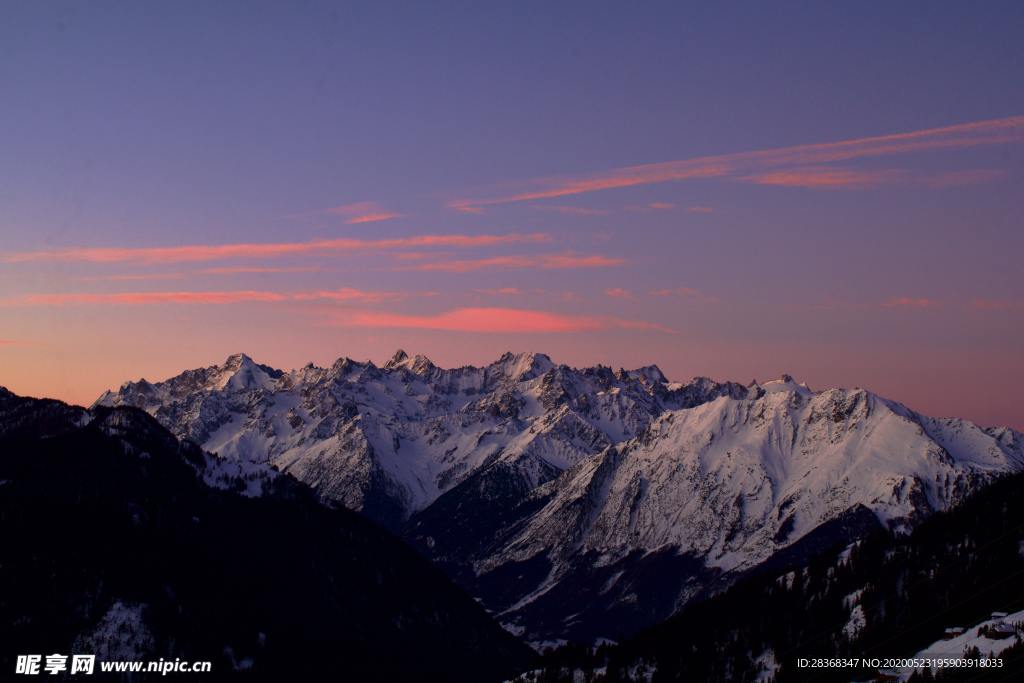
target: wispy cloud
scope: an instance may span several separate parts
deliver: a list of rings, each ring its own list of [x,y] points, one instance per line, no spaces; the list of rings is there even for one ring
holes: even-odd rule
[[[893,298],[883,302],[882,306],[886,308],[917,308],[921,309],[936,308],[940,306],[940,302],[934,299],[922,297],[910,297],[904,296],[902,297]]]
[[[716,297],[694,288],[681,286],[679,287],[654,289],[649,292],[650,296],[659,297],[674,297],[688,299],[710,303],[716,303],[720,300]]]
[[[862,188],[903,181],[907,176],[905,171],[893,169],[879,170],[860,170],[822,166],[814,166],[774,171],[741,177],[740,180],[761,185],[822,189]]]
[[[178,280],[183,279],[187,274],[180,272],[172,272],[168,273],[140,273],[116,274],[85,276],[77,277],[76,280],[83,282],[100,282],[107,281],[114,282]]]
[[[368,291],[351,288],[341,288],[336,290],[324,290],[293,292],[283,292],[256,290],[207,291],[164,291],[97,293],[64,293],[30,294],[22,297],[9,299],[0,303],[9,306],[56,306],[89,304],[120,305],[196,304],[203,305],[219,305],[258,302],[269,303],[296,301],[335,301],[369,303],[398,300],[407,297],[405,293],[380,291]]]
[[[829,297],[822,301],[813,305],[813,309],[832,311],[868,311],[874,309],[910,309],[956,311],[974,310],[979,311],[1024,311],[1024,301],[978,298],[971,300],[958,298],[946,300],[924,297],[901,296],[882,301],[845,301]]]
[[[369,214],[353,217],[345,222],[349,224],[357,224],[384,221],[402,216],[401,214],[389,212],[381,212],[379,213]]]
[[[245,290],[233,291],[164,291],[142,292],[30,294],[19,300],[14,300],[13,304],[34,305],[69,305],[78,304],[135,305],[158,304],[229,304],[247,302],[276,302],[289,300],[287,295],[268,291]]]
[[[190,275],[220,275],[253,274],[300,273],[320,272],[320,268],[303,266],[287,267],[236,266],[228,267],[214,267],[185,272],[143,273],[112,274],[102,275],[81,276],[74,279],[83,282],[120,282],[180,280]]]
[[[625,264],[625,259],[596,255],[558,254],[540,254],[538,255],[518,255],[498,256],[473,259],[447,260],[419,263],[402,268],[408,270],[463,273],[483,270],[520,269],[582,269],[610,267]]]
[[[541,311],[506,308],[462,308],[433,315],[412,315],[366,311],[356,313],[348,320],[349,324],[361,327],[384,328],[402,328],[467,332],[498,333],[564,333],[610,329],[650,330],[670,333],[675,332],[664,326],[643,321],[634,321],[602,316],[580,316]]]
[[[616,169],[612,175],[587,178],[538,181],[534,184],[550,187],[500,197],[477,199],[457,199],[449,203],[449,207],[462,212],[480,213],[484,207],[517,202],[548,199],[614,189],[678,180],[727,176],[732,169],[727,165],[710,158],[699,164],[691,162],[674,162]]]
[[[518,193],[494,197],[457,199],[449,202],[449,207],[464,212],[479,212],[489,206],[518,202],[543,200],[614,189],[686,180],[744,176],[775,168],[804,167],[860,159],[864,159],[937,150],[949,150],[1024,141],[1024,115],[1009,118],[980,121],[894,134],[703,157],[617,168],[605,172],[582,176],[539,179],[528,184],[533,188]]]
[[[691,206],[686,208],[686,211],[692,213],[709,214],[714,212],[714,208],[706,206]]]
[[[883,185],[914,185],[938,188],[983,184],[995,181],[1004,176],[1006,172],[996,169],[971,169],[934,174],[913,174],[903,169],[862,170],[824,166],[817,166],[774,171],[741,177],[740,180],[757,184],[818,189],[853,189]]]
[[[510,233],[493,235],[440,234],[369,240],[350,238],[324,239],[305,242],[206,244],[171,247],[122,247],[72,248],[8,253],[0,256],[0,261],[10,263],[40,262],[147,263],[199,262],[232,259],[264,259],[288,256],[379,250],[410,249],[429,247],[471,248],[516,243],[542,243],[552,241],[546,233]]]
[[[451,256],[452,252],[426,251],[415,251],[413,252],[398,252],[394,254],[394,258],[400,261],[422,261],[432,259],[446,258]]]
[[[502,287],[500,288],[480,288],[472,290],[476,293],[489,296],[518,296],[524,294],[523,290],[517,287]]]
[[[484,213],[484,209],[483,207],[473,203],[469,200],[454,200],[448,203],[448,207],[458,212],[466,214],[478,215]]]
[[[328,208],[323,212],[328,214],[345,217],[346,224],[358,224],[383,221],[400,217],[403,215],[386,209],[374,202],[359,202]]]
[[[319,290],[292,294],[291,298],[297,301],[306,301],[321,300],[351,302],[376,303],[387,301],[393,301],[406,298],[409,294],[399,292],[387,291],[369,291],[352,288],[341,288],[336,290]],[[434,292],[417,293],[426,296],[434,296]]]
[[[286,267],[239,266],[231,266],[229,267],[213,267],[203,269],[197,272],[202,274],[219,275],[248,274],[268,274],[291,273],[305,273],[320,272],[321,268],[304,266]]]
[[[1007,300],[975,299],[971,304],[974,309],[989,311],[1001,311],[1024,310],[1024,302],[1020,302]]]
[[[649,213],[663,211],[670,211],[676,209],[676,204],[669,202],[657,201],[639,205],[633,205],[625,207],[625,210],[634,213]]]
[[[586,207],[561,205],[536,205],[532,207],[538,210],[554,212],[564,215],[587,216],[607,215],[609,212],[603,209],[590,208]]]
[[[632,292],[624,288],[614,287],[616,288],[608,288],[604,290],[605,295],[611,298],[625,300],[630,300],[634,298]]]

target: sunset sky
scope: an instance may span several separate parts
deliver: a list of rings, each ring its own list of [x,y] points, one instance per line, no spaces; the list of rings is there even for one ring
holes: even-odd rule
[[[89,404],[104,390],[141,377],[156,380],[245,351],[258,361],[285,369],[345,357],[382,363],[399,347],[448,366],[489,362],[505,351],[545,351],[557,362],[632,367],[655,362],[674,381],[700,375],[747,382],[788,373],[816,388],[861,385],[926,413],[1024,427],[1024,2],[821,3],[377,2],[6,3],[0,11],[0,382],[15,392]]]

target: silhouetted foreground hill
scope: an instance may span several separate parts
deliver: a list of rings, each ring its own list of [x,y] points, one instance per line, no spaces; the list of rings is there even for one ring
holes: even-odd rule
[[[265,496],[250,498],[204,485],[196,473],[209,466],[210,456],[190,444],[180,443],[147,414],[132,408],[99,408],[89,411],[57,402],[20,398],[0,388],[0,671],[13,675],[16,654],[97,653],[112,659],[164,659],[212,660],[215,681],[236,670],[246,670],[251,678],[284,680],[411,681],[498,681],[529,664],[532,654],[430,564],[387,533],[349,510],[325,508],[305,487],[281,475],[268,482]]]

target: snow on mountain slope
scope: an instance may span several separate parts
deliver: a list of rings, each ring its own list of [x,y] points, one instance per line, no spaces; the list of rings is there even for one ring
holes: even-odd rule
[[[482,467],[499,461],[510,465],[530,490],[577,462],[642,431],[661,412],[725,394],[746,395],[743,386],[701,380],[668,388],[660,371],[654,367],[615,372],[603,367],[578,370],[556,365],[544,354],[506,354],[489,366],[440,369],[424,357],[398,352],[382,368],[342,358],[329,368],[308,366],[286,373],[256,363],[243,354],[232,355],[222,365],[187,371],[162,383],[132,382],[100,397],[98,405],[133,405],[148,411],[180,437],[191,440],[229,460],[272,464],[314,487],[321,495],[390,525],[397,524]]]
[[[667,545],[701,554],[715,566],[730,569],[760,561],[790,538],[797,538],[858,502],[868,506],[884,523],[900,525],[925,512],[948,508],[988,476],[1024,466],[1021,444],[1009,430],[984,430],[964,421],[938,421],[920,417],[901,406],[860,390],[835,390],[812,395],[798,390],[768,393],[754,400],[719,399],[694,408],[668,412],[656,419],[644,435],[587,461],[550,486],[558,493],[522,532],[511,548],[528,553],[539,548],[564,547],[558,530],[571,520],[574,528],[585,522],[588,530],[580,547],[601,551],[652,550]],[[588,519],[580,520],[577,501],[586,495],[594,509]]]
[[[820,538],[856,536],[872,524],[903,530],[934,511],[946,509],[994,477],[1024,468],[1024,435],[1006,428],[985,429],[962,419],[932,419],[862,389],[813,390],[789,377],[749,386],[700,378],[671,384],[656,367],[614,371],[602,366],[575,370],[539,354],[506,354],[488,366],[441,369],[428,359],[399,352],[382,367],[345,358],[324,369],[311,365],[285,373],[236,354],[221,365],[187,372],[161,383],[133,382],[98,399],[100,404],[141,406],[179,436],[193,440],[243,471],[272,465],[310,485],[322,496],[398,529],[515,630],[534,640],[614,638],[666,617],[688,600],[720,587],[745,570]]]
[[[532,491],[520,505],[521,513],[474,532],[481,541],[476,547],[459,549],[466,573],[464,577],[509,626],[539,640],[568,632],[579,638],[616,637],[615,627],[652,612],[664,617],[715,582],[759,564],[828,523],[858,517],[858,511],[869,510],[881,524],[901,531],[935,510],[945,510],[997,475],[1024,468],[1024,440],[1010,429],[984,429],[963,420],[934,420],[863,390],[834,389],[816,393],[787,379],[752,388],[747,398],[722,397],[690,408],[665,411],[642,433],[568,469],[564,474]],[[413,527],[410,535],[426,548],[448,547],[432,535],[438,524],[430,519]],[[516,589],[494,590],[515,569]],[[653,576],[662,580],[658,592],[646,589]],[[581,617],[581,607],[594,608]],[[609,631],[592,630],[597,623]]]

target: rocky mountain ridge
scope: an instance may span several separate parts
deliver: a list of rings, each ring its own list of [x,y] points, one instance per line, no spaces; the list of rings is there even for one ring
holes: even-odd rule
[[[981,485],[1024,467],[1024,436],[1009,428],[983,428],[964,420],[931,418],[860,388],[814,391],[790,377],[749,385],[698,378],[682,383],[670,382],[656,366],[617,371],[601,366],[578,369],[556,364],[543,354],[506,354],[488,366],[441,369],[426,358],[399,352],[382,367],[342,358],[327,369],[311,365],[285,373],[236,354],[219,366],[189,371],[162,383],[134,382],[98,399],[104,405],[135,405],[149,412],[172,431],[240,466],[285,471],[311,486],[324,499],[354,509],[399,531],[483,602],[510,629],[534,641],[615,637],[670,615],[681,606],[818,534],[855,535],[870,524],[906,530],[935,511],[949,509]]]

